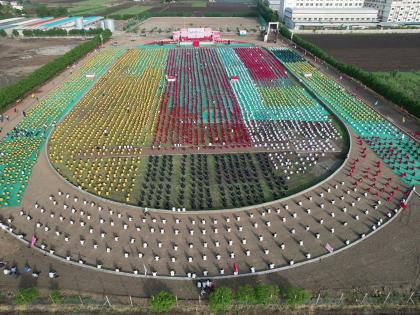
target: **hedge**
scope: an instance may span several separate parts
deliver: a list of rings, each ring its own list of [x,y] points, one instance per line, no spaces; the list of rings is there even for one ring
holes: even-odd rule
[[[62,56],[48,63],[36,70],[26,77],[18,81],[0,89],[0,112],[4,110],[8,105],[21,98],[34,89],[53,77],[64,69],[78,60],[89,52],[97,47],[100,43],[100,37],[98,36],[77,46]],[[112,33],[107,30],[102,33],[104,42],[111,37]]]
[[[293,39],[291,36],[292,33],[288,30],[286,26],[282,25],[280,27],[280,33],[285,37],[292,40],[295,43],[342,72],[354,78],[373,90],[385,97],[387,99],[399,105],[415,116],[420,118],[420,100],[414,98],[401,91],[396,88],[391,86],[380,80],[375,74],[360,68],[354,65],[349,65],[338,60],[333,57],[316,45],[297,35],[293,35]]]

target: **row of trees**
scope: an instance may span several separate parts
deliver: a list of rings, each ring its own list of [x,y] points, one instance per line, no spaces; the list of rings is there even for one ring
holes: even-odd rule
[[[301,288],[291,285],[281,288],[276,285],[271,285],[261,284],[254,287],[248,284],[241,286],[235,293],[230,287],[217,287],[209,294],[209,306],[210,310],[216,312],[229,310],[233,304],[244,305],[261,305],[265,306],[278,304],[281,303],[291,305],[305,304],[311,297],[311,294],[307,291]],[[176,297],[172,294],[165,291],[161,291],[156,295],[152,296],[151,305],[152,310],[156,312],[168,312],[172,310],[176,303]]]
[[[0,89],[0,111],[4,110],[11,103],[24,96],[35,88],[53,77],[58,73],[78,60],[86,54],[97,47],[101,42],[100,37],[97,36],[92,39],[81,44],[71,50],[62,56],[48,63],[36,70],[26,77],[18,81]],[[101,33],[104,41],[108,40],[112,34],[109,30],[107,30]]]
[[[297,35],[293,35],[283,24],[280,28],[280,33],[285,37],[292,40],[295,43],[331,65],[342,72],[354,78],[391,101],[405,108],[409,112],[419,118],[420,118],[420,100],[413,97],[401,90],[384,82],[378,75],[360,68],[354,65],[349,65],[338,60],[333,57],[316,45]]]
[[[58,28],[54,28],[46,30],[33,29],[35,30],[27,29],[23,30],[23,36],[28,37],[39,37],[62,36],[90,36],[97,35],[103,32],[104,30],[100,28],[96,29],[83,30],[81,29],[73,29],[68,31],[64,29]]]

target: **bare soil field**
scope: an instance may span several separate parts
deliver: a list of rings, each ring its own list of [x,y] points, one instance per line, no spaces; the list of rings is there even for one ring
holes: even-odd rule
[[[185,27],[210,27],[216,29],[221,28],[225,29],[229,27],[233,30],[236,30],[236,27],[251,28],[257,28],[258,30],[259,25],[257,19],[253,18],[249,18],[233,17],[231,18],[211,17],[153,17],[140,24],[139,27],[141,29],[145,28],[147,30],[154,29],[157,25],[163,29],[169,28],[173,29],[177,29]]]
[[[36,4],[51,4],[62,3],[69,4],[77,2],[80,2],[77,0],[32,0],[31,3]]]
[[[75,39],[2,39],[0,42],[0,87],[7,85],[14,82],[32,72],[43,65],[54,59],[58,56],[62,55],[80,43],[81,43],[81,40]]]
[[[162,8],[153,8],[152,11],[163,12],[187,12],[198,16],[203,15],[207,13],[213,12],[242,13],[250,13],[255,12],[255,7],[251,7],[245,4],[237,3],[209,3],[205,6],[201,7],[197,7],[193,6],[189,3],[172,3]]]
[[[253,13],[257,11],[255,5],[250,5],[246,3],[238,2],[224,2],[210,3],[203,1],[184,1],[169,3],[168,4],[153,0],[149,1],[140,2],[141,4],[151,8],[149,11],[150,13],[173,12],[187,13],[194,16],[201,16],[211,12],[226,13]],[[83,10],[84,15],[90,10],[92,14],[103,15],[110,15],[124,9],[132,8],[133,12],[125,12],[128,13],[135,14],[136,6],[138,10],[138,2],[123,0],[107,0],[96,7],[94,5],[87,11]],[[67,6],[71,8],[84,7],[86,6],[86,1],[76,0],[34,0],[33,4],[47,4],[51,6]],[[72,13],[78,13],[77,11]]]
[[[338,59],[346,63],[357,65],[369,71],[392,71],[394,70],[405,71],[420,70],[420,55],[419,51],[420,43],[420,34],[377,34],[373,35],[369,34],[333,35],[327,35],[300,35],[304,38],[314,43]]]

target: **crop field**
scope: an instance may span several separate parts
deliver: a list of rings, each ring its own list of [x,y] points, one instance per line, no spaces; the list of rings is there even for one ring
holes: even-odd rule
[[[27,5],[29,9],[40,4],[45,4],[51,6],[59,6],[68,8],[68,12],[72,15],[85,15],[83,16],[96,15],[109,16],[111,15],[120,17],[140,15],[145,12],[156,13],[171,16],[206,16],[204,15],[226,16],[236,14],[241,16],[245,16],[249,15],[253,16],[257,16],[255,1],[251,0],[247,1],[243,1],[231,0],[212,3],[202,0],[183,0],[174,2],[166,3],[159,1],[136,2],[127,0],[35,0]]]
[[[409,96],[416,99],[420,99],[420,88],[419,90],[420,82],[420,71],[416,71],[410,72],[390,71],[392,72],[376,72],[375,74],[379,79],[383,80],[387,84],[393,86],[398,89],[402,91]]]
[[[69,13],[73,14],[74,15],[86,15],[99,14],[103,12],[107,7],[114,6],[119,4],[119,2],[112,0],[87,0],[89,1],[84,0],[84,1],[73,2],[69,8]]]
[[[353,64],[369,71],[411,71],[420,70],[420,56],[419,52],[420,42],[420,34],[375,34],[327,35],[303,35],[301,36],[317,45],[336,58],[348,64]]]
[[[56,128],[49,141],[49,157],[59,173],[75,185],[102,197],[143,207],[192,210],[233,208],[261,203],[284,197],[329,174],[338,166],[345,150],[342,129],[327,111],[288,75],[280,62],[265,49],[250,47],[177,48],[154,46],[143,46],[126,52],[82,99]]]

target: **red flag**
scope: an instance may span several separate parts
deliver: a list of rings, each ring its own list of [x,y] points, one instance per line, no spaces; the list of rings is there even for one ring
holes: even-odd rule
[[[325,248],[328,252],[332,253],[334,250],[334,249],[328,242],[325,246]]]
[[[33,235],[31,241],[31,246],[34,246],[36,244],[37,240],[36,235]]]
[[[236,262],[234,262],[233,267],[234,274],[238,274],[239,273],[238,268],[238,266]]]

